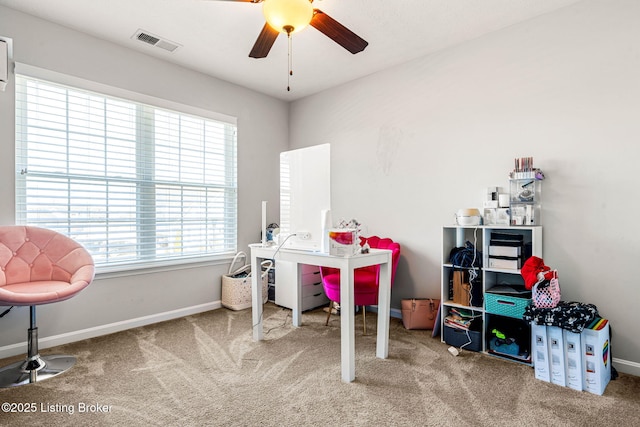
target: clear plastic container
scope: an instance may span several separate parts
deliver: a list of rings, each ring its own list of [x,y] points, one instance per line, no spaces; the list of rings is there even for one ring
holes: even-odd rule
[[[542,180],[534,179],[510,179],[510,204],[509,209],[510,225],[515,226],[521,225],[526,226],[541,225],[541,192]]]

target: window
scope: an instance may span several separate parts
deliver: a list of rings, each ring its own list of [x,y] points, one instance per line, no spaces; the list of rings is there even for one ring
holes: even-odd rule
[[[82,243],[91,252],[98,267],[143,266],[236,252],[237,222],[236,125],[108,96],[29,77],[18,75],[16,79],[16,217],[18,223],[50,228],[63,233]]]

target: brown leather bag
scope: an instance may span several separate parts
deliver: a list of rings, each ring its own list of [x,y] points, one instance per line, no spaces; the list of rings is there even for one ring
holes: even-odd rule
[[[436,319],[440,303],[440,299],[404,299],[401,301],[402,317],[403,324],[406,329],[433,329]]]

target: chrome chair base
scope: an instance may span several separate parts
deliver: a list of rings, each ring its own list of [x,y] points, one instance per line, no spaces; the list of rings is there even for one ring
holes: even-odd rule
[[[74,365],[77,359],[73,356],[63,355],[50,355],[46,356],[38,356],[17,362],[7,366],[0,368],[0,388],[8,388],[38,382],[53,377],[66,371]]]

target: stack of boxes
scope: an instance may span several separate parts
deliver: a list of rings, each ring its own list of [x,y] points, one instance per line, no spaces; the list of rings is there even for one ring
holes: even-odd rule
[[[490,237],[488,267],[491,268],[518,270],[522,267],[524,243],[522,234],[498,232],[491,232]]]
[[[609,325],[607,319],[597,318],[580,333],[576,333],[553,326],[538,325],[532,322],[532,348],[535,376],[538,379],[581,391],[586,391],[602,396],[611,376],[611,367]]]

